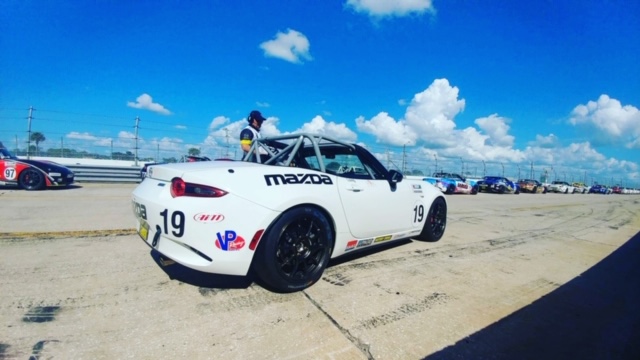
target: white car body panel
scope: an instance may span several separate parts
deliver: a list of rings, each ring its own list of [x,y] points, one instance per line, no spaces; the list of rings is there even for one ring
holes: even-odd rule
[[[249,246],[253,238],[257,240],[284,211],[303,204],[317,206],[325,211],[335,231],[335,241],[331,257],[335,257],[357,248],[371,246],[390,240],[406,239],[420,234],[426,221],[426,213],[435,199],[443,196],[438,189],[420,180],[404,179],[396,184],[393,191],[388,180],[368,179],[351,179],[311,169],[261,164],[242,161],[213,161],[155,165],[148,168],[147,177],[132,193],[133,209],[136,215],[138,232],[147,244],[169,258],[185,266],[204,272],[233,275],[247,275],[255,253]],[[170,193],[171,181],[176,176],[187,182],[211,186],[229,192],[225,196],[214,198],[184,197],[173,198]],[[425,214],[418,216],[416,210],[421,206]]]

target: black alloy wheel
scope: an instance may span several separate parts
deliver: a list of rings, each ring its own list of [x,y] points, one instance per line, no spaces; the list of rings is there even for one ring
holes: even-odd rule
[[[43,174],[39,171],[35,169],[30,167],[22,171],[19,177],[19,185],[26,190],[39,190],[45,187],[45,179]]]
[[[441,239],[446,229],[447,213],[447,205],[443,197],[437,197],[432,204],[426,218],[422,232],[415,238],[418,240],[430,242],[435,242]]]
[[[261,241],[254,259],[254,269],[257,275],[264,283],[265,287],[275,291],[285,293],[303,290],[318,281],[327,265],[333,248],[334,237],[332,229],[328,221],[321,211],[313,207],[300,207],[285,212],[269,229]]]

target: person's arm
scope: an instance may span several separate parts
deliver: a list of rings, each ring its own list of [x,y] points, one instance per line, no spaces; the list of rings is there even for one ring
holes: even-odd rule
[[[243,129],[240,135],[240,142],[241,148],[245,153],[250,151],[248,150],[250,150],[253,138],[253,133],[248,129]]]

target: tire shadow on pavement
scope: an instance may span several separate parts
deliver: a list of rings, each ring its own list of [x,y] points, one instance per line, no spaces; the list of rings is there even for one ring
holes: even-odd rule
[[[540,299],[493,324],[425,358],[430,360],[439,359],[622,359],[640,359],[640,232],[610,255],[579,276]]]

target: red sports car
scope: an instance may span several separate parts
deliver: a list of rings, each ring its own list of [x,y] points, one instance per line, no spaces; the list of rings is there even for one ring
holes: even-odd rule
[[[66,186],[74,182],[74,173],[70,170],[62,165],[51,162],[34,160],[20,159],[4,148],[0,142],[0,186],[18,186],[27,190],[40,190],[47,187],[58,186]]]

